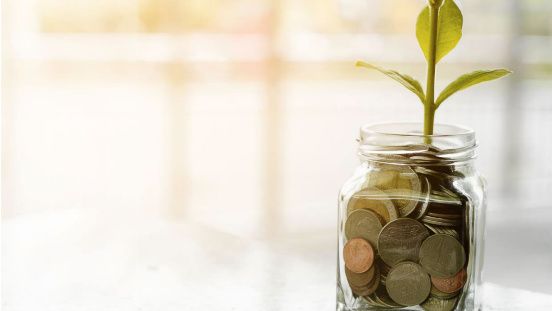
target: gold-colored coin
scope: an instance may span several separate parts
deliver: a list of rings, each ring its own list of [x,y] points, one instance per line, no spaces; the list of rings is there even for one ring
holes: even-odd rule
[[[382,229],[378,239],[378,248],[381,259],[388,265],[392,267],[402,261],[410,261],[417,262],[421,244],[429,235],[428,230],[419,222],[415,220],[407,218],[400,218],[389,223]]]
[[[421,306],[424,310],[429,311],[451,311],[455,308],[458,298],[446,299],[441,299],[433,297],[429,297]]]
[[[464,249],[458,240],[451,236],[446,234],[435,234],[424,240],[420,248],[419,256],[422,267],[432,276],[440,278],[450,278],[457,274],[464,266],[466,258]]]
[[[377,169],[369,174],[368,179],[363,188],[376,188],[384,191],[392,196],[392,200],[399,213],[399,217],[406,217],[415,210],[422,189],[420,180],[415,172],[409,166],[400,165],[378,164]]]
[[[423,270],[421,266],[413,262],[401,262],[392,268],[387,278],[386,285],[387,291],[392,300],[397,303],[404,306],[413,306],[422,303],[429,295],[431,288],[430,276],[425,272]]]
[[[349,201],[347,209],[348,215],[357,210],[362,209],[366,209],[371,210],[378,214],[387,223],[398,218],[397,210],[393,203],[386,194],[382,191],[378,189],[374,188],[369,188],[360,191],[354,194]]]
[[[378,215],[373,211],[364,209],[360,209],[353,212],[348,216],[345,225],[345,235],[347,239],[360,238],[367,240],[375,248],[377,248],[377,241],[379,233],[382,228],[382,221]]]

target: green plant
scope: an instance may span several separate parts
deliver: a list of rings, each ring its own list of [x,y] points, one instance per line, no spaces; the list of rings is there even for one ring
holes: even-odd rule
[[[397,81],[418,96],[424,106],[424,135],[433,135],[435,112],[444,101],[457,92],[483,82],[494,80],[512,73],[507,69],[479,70],[461,76],[447,86],[435,100],[435,85],[436,65],[440,60],[456,47],[462,36],[463,17],[461,11],[453,0],[428,0],[428,4],[418,16],[416,27],[416,36],[427,62],[427,80],[425,93],[419,81],[410,76],[391,70],[387,70],[362,61],[356,62],[357,66],[376,70]]]

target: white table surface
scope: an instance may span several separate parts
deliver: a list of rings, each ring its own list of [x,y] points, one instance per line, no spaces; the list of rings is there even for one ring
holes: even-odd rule
[[[2,309],[7,311],[24,310],[34,311],[129,310],[242,310],[335,310],[335,237],[329,233],[302,234],[270,240],[241,237],[218,231],[197,223],[169,221],[162,217],[135,215],[115,215],[109,211],[66,210],[62,211],[14,217],[3,221],[2,232],[3,249],[2,256]],[[486,283],[484,289],[485,310],[552,310],[552,295]]]

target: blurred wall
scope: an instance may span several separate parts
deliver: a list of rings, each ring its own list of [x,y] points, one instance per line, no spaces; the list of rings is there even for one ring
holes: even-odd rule
[[[371,122],[421,120],[423,111],[415,97],[377,74],[354,68],[354,59],[364,59],[406,72],[424,80],[424,60],[413,35],[416,15],[425,1],[399,0],[326,0],[322,1],[260,0],[224,1],[178,0],[5,0],[4,9],[3,179],[3,217],[52,212],[63,209],[102,209],[108,213],[137,213],[179,220],[194,220],[237,235],[302,233],[334,230],[337,190],[357,164],[355,139],[360,125]],[[517,71],[512,77],[453,96],[438,112],[437,122],[461,123],[476,129],[480,143],[479,167],[489,181],[491,209],[532,209],[550,206],[545,193],[552,187],[552,140],[547,137],[552,131],[552,2],[545,0],[460,1],[465,17],[464,37],[457,49],[444,60],[438,71],[439,87],[468,70],[507,66]]]

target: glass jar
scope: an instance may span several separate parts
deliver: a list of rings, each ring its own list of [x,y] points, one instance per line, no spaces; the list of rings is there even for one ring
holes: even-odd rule
[[[484,182],[474,166],[476,143],[474,132],[461,127],[448,125],[435,125],[435,135],[425,136],[421,133],[422,123],[397,123],[362,126],[359,141],[359,155],[362,163],[342,188],[339,198],[337,296],[337,310],[375,310],[386,309],[446,311],[455,310],[476,310],[480,308],[477,291],[481,281],[481,272],[484,228],[485,194]]]

